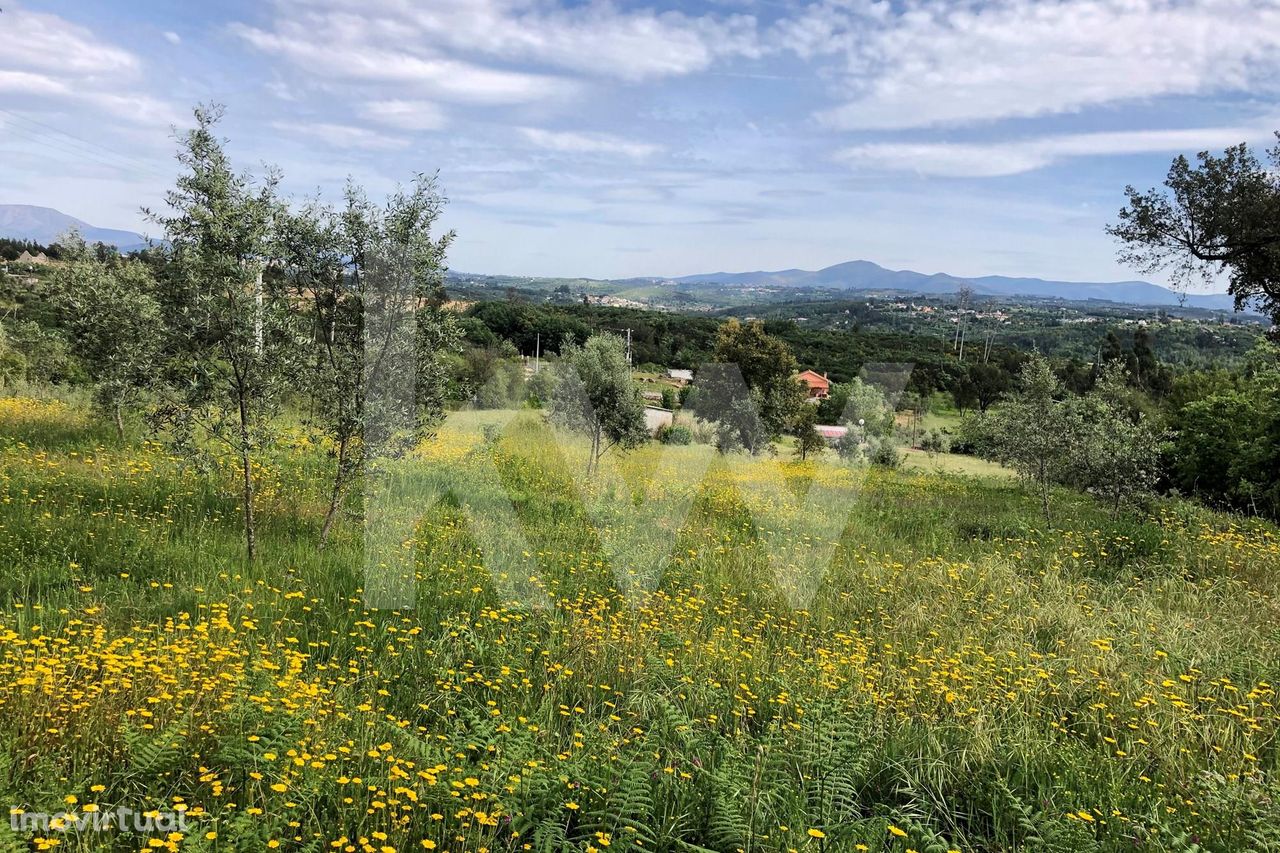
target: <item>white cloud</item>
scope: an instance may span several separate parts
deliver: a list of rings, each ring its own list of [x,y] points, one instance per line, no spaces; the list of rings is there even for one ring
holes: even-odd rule
[[[541,148],[562,153],[619,155],[635,159],[641,159],[652,155],[662,150],[661,146],[653,144],[633,141],[609,134],[573,132],[561,132],[528,127],[520,129],[521,134],[531,143]]]
[[[272,126],[283,133],[311,138],[335,148],[355,148],[373,150],[391,150],[405,147],[408,143],[405,139],[386,135],[364,128],[326,122],[274,121]]]
[[[231,31],[263,53],[276,56],[313,75],[340,82],[380,86],[377,96],[470,104],[522,105],[580,94],[590,79],[613,79],[633,82],[703,71],[722,57],[761,54],[755,18],[743,15],[692,16],[677,12],[622,9],[609,2],[591,2],[566,8],[540,0],[434,0],[425,4],[406,0],[274,0],[275,17],[267,27],[233,23]]]
[[[0,40],[0,67],[11,69],[47,70],[60,76],[88,79],[116,76],[136,72],[140,64],[137,58],[129,52],[103,42],[87,29],[73,24],[55,15],[28,11],[19,7],[4,11],[3,36]]]
[[[1165,96],[1203,95],[1271,86],[1280,81],[1280,0],[999,0],[995,2],[928,0],[909,4],[903,14],[890,14],[886,3],[826,0],[775,26],[770,43],[807,58],[836,56],[842,59],[840,75],[848,100],[820,116],[830,126],[845,129],[900,129],[1067,113],[1094,106]]]
[[[180,44],[182,40],[178,33],[171,31],[167,31],[163,33],[163,37],[172,44],[176,45]]]
[[[1172,152],[1223,148],[1245,141],[1266,141],[1274,124],[1250,126],[1106,132],[1051,136],[977,144],[924,143],[875,143],[848,147],[837,153],[837,159],[857,167],[871,170],[908,171],[923,175],[953,177],[990,177],[1014,175],[1038,169],[1069,158],[1108,155]]]
[[[278,21],[275,32],[234,24],[232,30],[259,50],[286,59],[310,73],[334,79],[381,84],[396,84],[432,97],[455,102],[486,104],[512,104],[534,101],[564,93],[573,88],[572,82],[554,76],[495,69],[435,54],[431,48],[408,43],[397,44],[383,37],[384,27],[377,21],[345,15],[310,15]]]
[[[44,99],[61,99],[75,104],[77,109],[90,108],[111,114],[132,124],[168,124],[177,120],[177,115],[168,104],[142,91],[142,63],[136,55],[102,40],[87,28],[69,22],[55,15],[30,11],[5,3],[0,41],[0,90],[14,96],[26,96]]]
[[[533,0],[438,0],[415,9],[405,17],[417,31],[460,50],[476,51],[508,59],[519,59],[602,76],[636,80],[682,75],[705,69],[720,57],[761,54],[755,18],[747,15],[693,16],[674,11],[659,13],[651,9],[623,10],[610,3],[596,2],[561,9]],[[401,7],[401,3],[387,3],[389,7]]]
[[[5,91],[17,94],[26,94],[46,96],[57,95],[69,95],[74,94],[67,83],[44,74],[21,71],[0,69],[0,91]]]
[[[436,104],[425,101],[395,100],[378,100],[364,105],[361,110],[361,116],[384,125],[410,131],[424,131],[440,129],[446,125],[447,119],[442,109]]]

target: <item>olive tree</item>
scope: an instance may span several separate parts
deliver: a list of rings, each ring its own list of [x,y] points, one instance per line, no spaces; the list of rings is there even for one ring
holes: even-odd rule
[[[817,420],[816,406],[807,404],[802,406],[793,419],[792,426],[792,433],[795,438],[795,447],[794,454],[803,462],[810,453],[820,453],[826,446],[825,440],[816,428]]]
[[[166,196],[168,213],[146,213],[164,229],[166,261],[157,291],[163,321],[165,365],[163,378],[164,402],[158,414],[182,448],[195,453],[214,443],[234,455],[239,472],[246,557],[256,559],[255,462],[266,436],[266,428],[296,374],[295,363],[300,350],[296,318],[277,273],[278,235],[282,206],[277,196],[278,174],[271,170],[260,180],[234,170],[215,129],[223,110],[215,106],[195,109],[196,126],[180,136],[178,160],[184,170]]]
[[[979,443],[985,456],[1013,468],[1036,486],[1046,524],[1051,523],[1050,502],[1051,485],[1067,478],[1072,466],[1072,447],[1079,433],[1077,415],[1072,406],[1062,399],[1064,391],[1046,359],[1038,354],[1024,366],[1020,376],[1019,386],[1009,400],[992,410],[983,420],[985,440]]]
[[[361,188],[349,182],[341,211],[314,204],[289,217],[285,231],[286,267],[295,301],[307,307],[311,354],[301,375],[312,402],[311,419],[332,442],[334,465],[328,501],[320,532],[320,546],[327,544],[345,497],[364,465],[371,437],[381,452],[387,450],[383,428],[392,423],[413,425],[400,439],[411,439],[435,425],[443,411],[445,357],[458,346],[459,332],[452,315],[441,310],[444,261],[454,233],[432,234],[444,203],[433,176],[419,175],[410,189],[396,190],[381,207],[371,203]]]
[[[1119,364],[1105,366],[1091,393],[1076,402],[1079,410],[1077,443],[1073,453],[1074,460],[1073,481],[1107,501],[1115,516],[1125,503],[1152,491],[1158,478],[1162,436],[1143,412],[1132,405],[1128,374]]]
[[[156,378],[163,335],[162,318],[151,268],[141,260],[116,257],[101,259],[88,247],[78,233],[73,231],[58,240],[64,262],[56,267],[51,281],[53,298],[67,326],[71,348],[94,384],[94,402],[113,418],[119,440],[124,440],[124,410],[136,405]]]
[[[624,342],[615,334],[592,335],[581,347],[568,340],[561,348],[561,375],[552,395],[550,413],[552,421],[566,428],[586,434],[591,442],[587,465],[587,475],[595,474],[604,453],[614,447],[629,449],[643,444],[648,438],[642,394],[632,379]]]

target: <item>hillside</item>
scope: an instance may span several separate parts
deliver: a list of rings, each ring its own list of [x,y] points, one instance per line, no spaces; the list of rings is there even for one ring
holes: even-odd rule
[[[240,564],[236,509],[218,474],[200,475],[141,436],[115,442],[89,412],[55,400],[0,400],[0,589],[7,604],[0,616],[0,726],[12,768],[5,793],[34,812],[63,812],[72,796],[85,812],[120,801],[189,805],[191,850],[343,849],[351,838],[379,838],[385,850],[518,850],[523,839],[549,850],[684,851],[784,851],[1027,850],[1256,850],[1251,838],[1275,839],[1276,644],[1280,557],[1275,528],[1171,501],[1117,520],[1085,495],[1057,493],[1063,521],[1050,530],[1016,481],[717,455],[709,446],[650,446],[609,463],[623,489],[575,482],[586,448],[581,438],[551,445],[537,412],[456,413],[408,464],[427,494],[416,534],[393,547],[415,607],[380,609],[368,597],[386,578],[366,573],[360,523],[344,525],[328,551],[305,547],[323,504],[322,449],[282,436],[264,457],[262,561]],[[1201,845],[1174,847],[1164,839],[1195,836]]]
[[[761,288],[776,291],[893,291],[933,295],[954,293],[966,285],[976,293],[989,296],[1047,298],[1074,301],[1098,300],[1124,304],[1152,306],[1184,306],[1214,310],[1234,310],[1234,299],[1226,293],[1180,294],[1166,287],[1143,281],[1083,282],[992,275],[972,277],[889,269],[867,260],[853,260],[813,271],[796,268],[773,271],[721,272],[688,275],[675,278],[641,277],[616,280],[519,278],[496,277],[528,287],[546,282],[558,286],[570,282],[583,291],[647,303],[680,303],[692,308],[707,301],[706,307],[723,307],[771,301],[758,293]],[[97,227],[53,208],[18,204],[0,204],[0,236],[49,244],[71,228],[77,228],[86,241],[106,243],[126,252],[147,245],[147,238],[135,232]],[[455,274],[468,279],[495,278],[481,275]]]
[[[842,290],[892,290],[928,294],[953,293],[964,285],[981,294],[1005,296],[1033,296],[1079,301],[1093,299],[1140,305],[1182,305],[1182,296],[1168,288],[1142,281],[1100,282],[1076,282],[1023,277],[990,276],[962,277],[944,273],[928,274],[907,270],[891,270],[869,261],[855,260],[812,271],[796,269],[734,273],[723,272],[685,276],[673,280],[682,285],[776,286]],[[1194,307],[1228,310],[1234,309],[1233,298],[1226,293],[1185,295],[1185,304]]]
[[[53,243],[70,229],[75,228],[88,243],[98,242],[114,246],[124,252],[144,247],[148,240],[141,234],[123,230],[97,227],[53,208],[19,204],[0,204],[0,236],[33,241],[43,244]]]

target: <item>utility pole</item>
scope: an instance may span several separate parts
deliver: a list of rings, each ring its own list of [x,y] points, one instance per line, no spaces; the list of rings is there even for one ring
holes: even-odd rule
[[[538,332],[536,336],[535,361],[535,369],[534,371],[535,375],[540,371],[540,332]]]
[[[625,329],[626,335],[626,354],[628,365],[632,366],[632,329],[630,328]]]
[[[957,326],[953,346],[953,350],[959,349],[962,357],[963,345],[963,330],[966,324],[966,312],[973,293],[973,289],[966,285],[961,285],[957,291],[958,302],[957,315]]]

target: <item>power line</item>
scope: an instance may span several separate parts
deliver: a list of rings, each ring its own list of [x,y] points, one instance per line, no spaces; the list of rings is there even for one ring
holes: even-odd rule
[[[98,155],[73,148],[59,140],[39,135],[20,127],[11,126],[6,130],[15,138],[22,138],[39,146],[41,150],[37,155],[43,154],[42,159],[54,161],[61,163],[64,159],[53,155],[58,154],[126,174],[150,176],[150,174],[136,168],[112,161]]]
[[[161,172],[155,165],[141,159],[122,154],[106,146],[95,144],[69,133],[0,107],[0,115],[5,116],[8,131],[56,151],[124,172],[167,180],[169,176]]]
[[[98,153],[78,149],[61,140],[36,133],[21,127],[10,126],[7,131],[40,145],[49,154],[56,152],[120,172],[137,176],[160,178],[160,173],[112,160]]]
[[[69,132],[7,109],[0,108],[0,112],[11,118],[64,137],[71,141],[67,144],[75,144],[92,152],[104,154],[132,163],[142,169],[151,170],[156,169],[152,162],[121,152],[100,143],[95,143]]]

